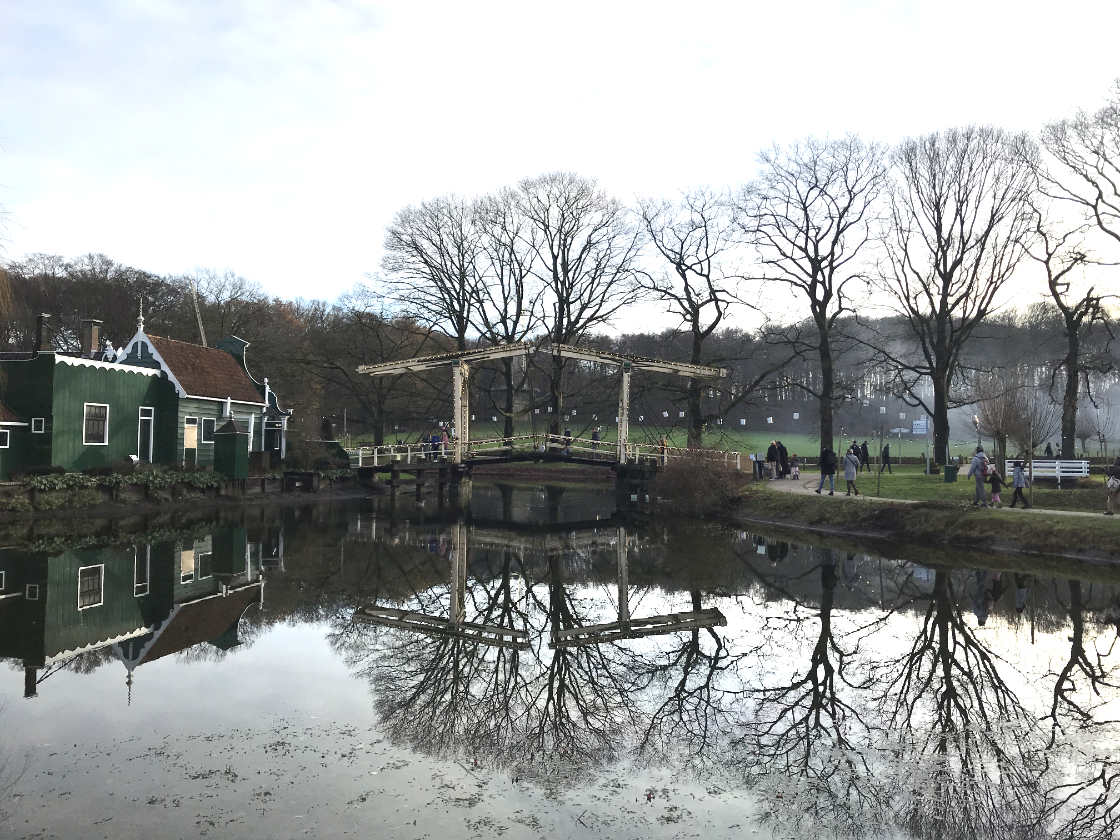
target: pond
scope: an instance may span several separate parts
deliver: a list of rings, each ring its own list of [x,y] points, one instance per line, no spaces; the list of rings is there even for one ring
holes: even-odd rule
[[[476,483],[457,504],[376,498],[343,503],[258,508],[104,539],[51,537],[0,549],[0,836],[26,837],[566,837],[1108,838],[1120,834],[1120,645],[1120,569],[1035,557],[906,556],[887,547],[832,542],[614,509],[614,492],[597,488]]]

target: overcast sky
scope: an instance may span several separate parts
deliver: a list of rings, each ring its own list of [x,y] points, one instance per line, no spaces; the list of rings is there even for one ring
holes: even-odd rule
[[[955,125],[984,121],[1024,131],[1100,103],[1120,70],[1112,39],[1120,27],[1120,3],[1011,1],[687,3],[622,2],[348,2],[277,0],[1,0],[0,15],[0,203],[6,211],[1,247],[9,260],[37,251],[73,256],[92,251],[159,273],[181,273],[201,267],[237,271],[277,295],[333,298],[378,268],[384,227],[397,208],[442,193],[477,194],[547,170],[569,169],[598,178],[623,201],[699,185],[723,187],[749,180],[759,148],[805,136],[855,132],[884,141]]]

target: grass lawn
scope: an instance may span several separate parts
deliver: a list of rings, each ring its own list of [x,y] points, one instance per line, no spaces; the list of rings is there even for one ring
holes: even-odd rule
[[[925,475],[918,466],[895,467],[893,474],[882,473],[881,486],[877,488],[877,473],[862,473],[856,483],[862,494],[889,499],[904,499],[926,501],[970,502],[974,494],[974,479],[964,477],[968,467],[962,468],[956,483],[945,483],[943,475]],[[1033,501],[1034,507],[1064,510],[1103,512],[1105,507],[1104,479],[1100,476],[1093,476],[1077,483],[1067,482],[1060,491],[1054,482],[1039,480],[1034,487]],[[1014,491],[1008,487],[1001,494],[1004,506],[1008,506]],[[842,472],[839,477],[838,488],[843,485]],[[807,476],[814,473],[802,473]]]

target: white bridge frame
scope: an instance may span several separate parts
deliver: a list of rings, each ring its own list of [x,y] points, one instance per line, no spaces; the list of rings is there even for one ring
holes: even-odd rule
[[[642,454],[658,454],[665,462],[671,457],[694,456],[711,450],[693,450],[644,444],[631,444],[629,440],[630,378],[634,370],[682,376],[697,380],[727,378],[728,369],[611,353],[561,344],[554,344],[540,349],[556,357],[616,366],[620,371],[617,437],[614,456],[618,463],[626,463]],[[517,343],[454,353],[433,355],[357,367],[357,372],[373,376],[415,373],[451,366],[452,378],[454,436],[451,447],[451,462],[461,465],[472,450],[469,434],[469,380],[471,364],[526,355],[538,349],[529,344]],[[392,458],[402,446],[372,447],[373,466],[380,466],[378,459],[383,453]],[[601,442],[573,438],[570,448],[564,437],[559,447],[575,449],[577,439],[582,450],[589,444],[603,446]],[[513,440],[533,439],[534,449],[539,445],[537,435],[497,439],[507,449]],[[403,446],[406,463],[412,464],[415,445]],[[544,442],[545,448],[557,448],[557,435],[549,435]],[[714,453],[725,456],[735,455],[736,469],[741,468],[738,453]],[[363,466],[363,449],[357,451],[358,466]],[[355,450],[348,450],[353,458]],[[478,443],[493,443],[489,440]],[[600,451],[597,446],[592,451]]]

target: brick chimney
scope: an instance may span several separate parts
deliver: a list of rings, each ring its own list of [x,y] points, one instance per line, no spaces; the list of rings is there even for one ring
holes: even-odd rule
[[[86,318],[81,320],[81,355],[86,358],[94,358],[99,356],[101,352],[100,332],[103,321],[98,319]]]

